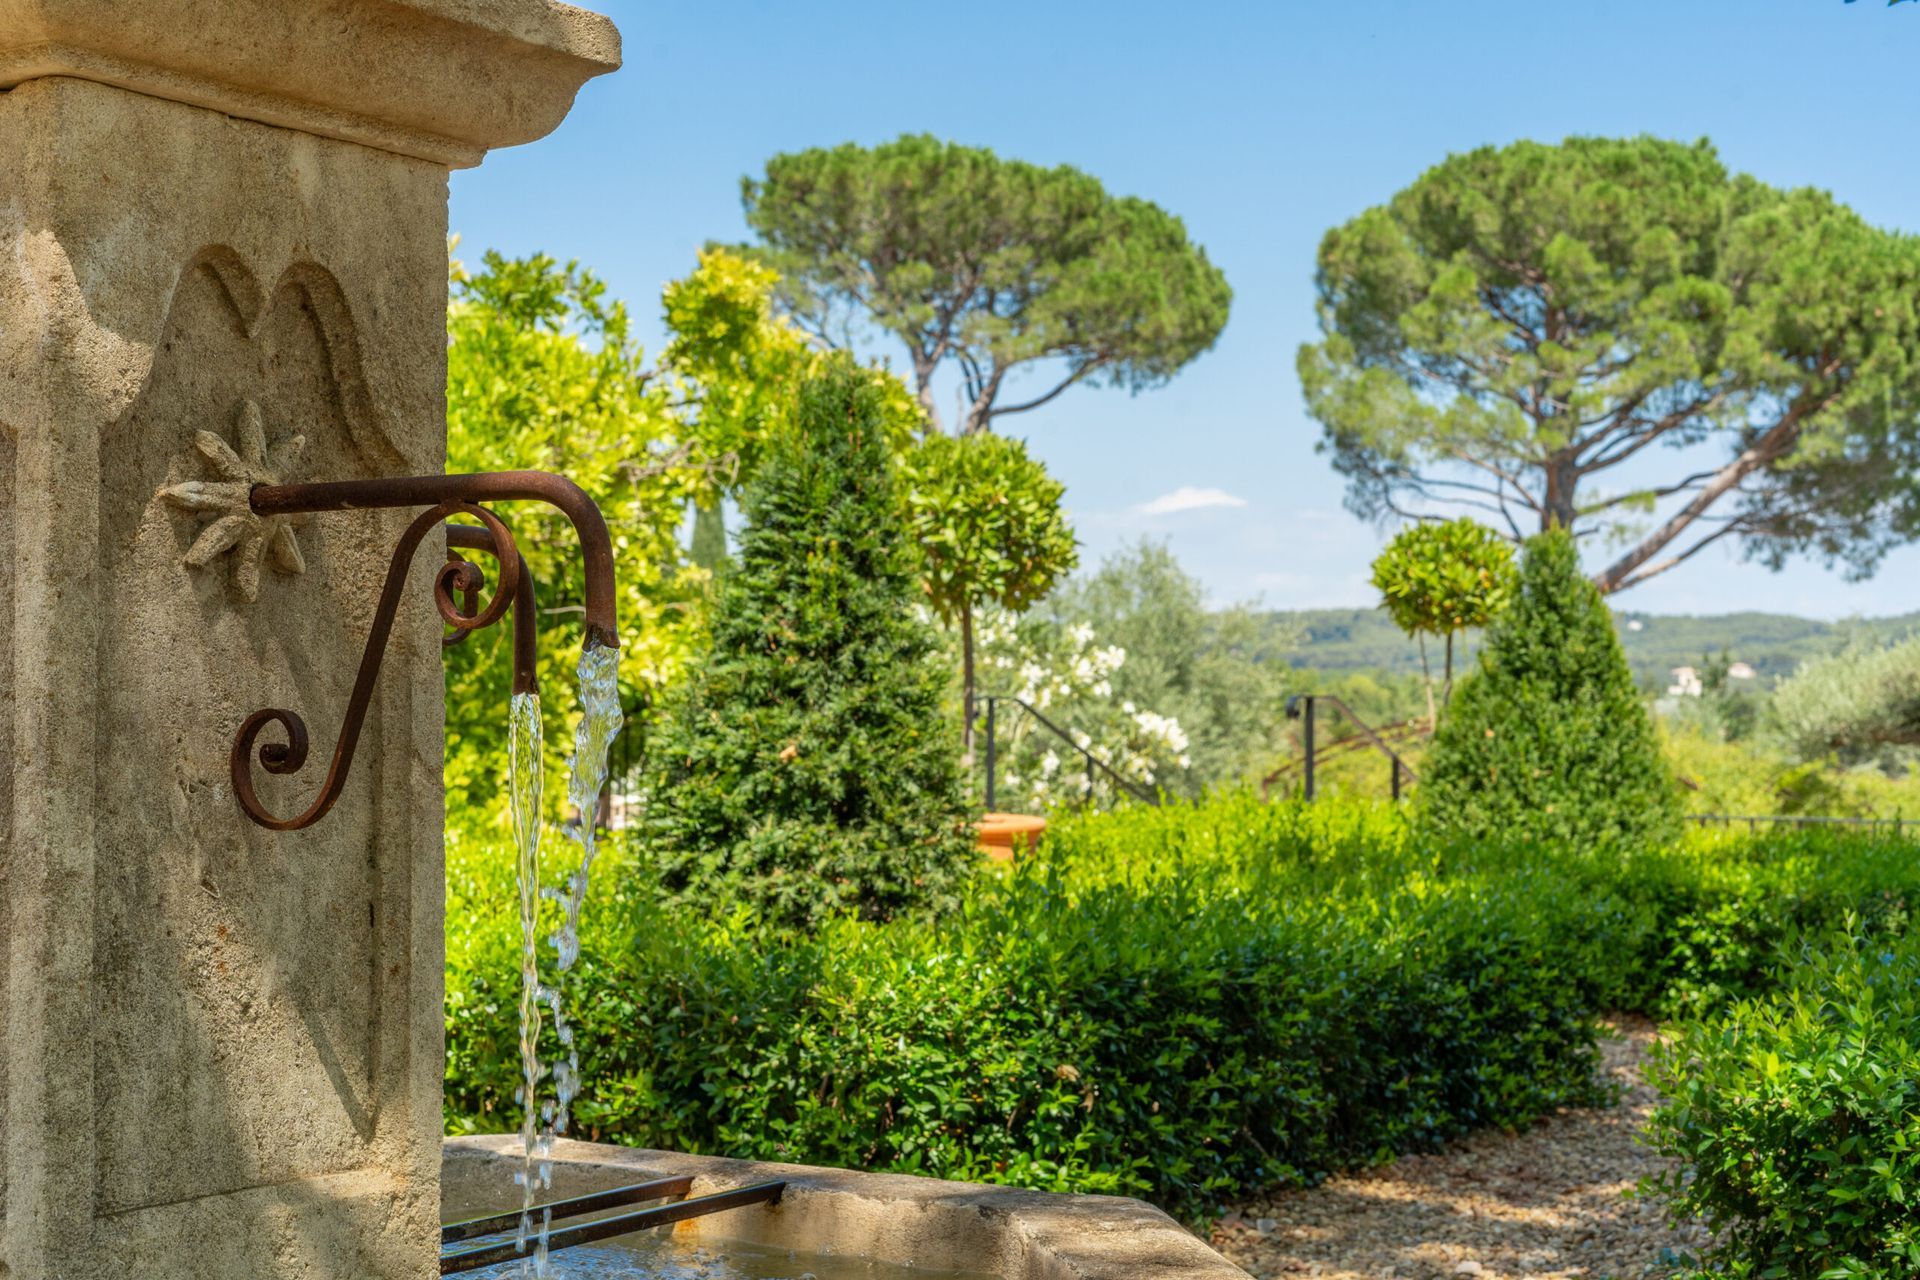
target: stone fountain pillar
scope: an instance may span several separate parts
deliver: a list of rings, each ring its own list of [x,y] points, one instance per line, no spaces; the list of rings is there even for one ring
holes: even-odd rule
[[[240,720],[262,705],[296,708],[314,732],[314,761],[294,778],[263,778],[263,798],[280,813],[303,809],[324,772],[392,543],[408,513],[329,515],[297,526],[164,502],[155,491],[190,480],[357,478],[443,468],[447,171],[552,130],[584,80],[618,65],[618,35],[605,18],[544,0],[0,0],[0,763],[0,1276],[7,1280],[419,1279],[436,1273],[442,1055],[441,675],[437,629],[419,565],[349,784],[335,812],[309,830],[275,835],[243,818],[228,782],[228,749]]]

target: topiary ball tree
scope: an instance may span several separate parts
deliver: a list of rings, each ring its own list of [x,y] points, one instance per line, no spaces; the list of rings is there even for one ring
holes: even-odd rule
[[[1562,844],[1573,847],[1650,844],[1674,838],[1680,825],[1680,795],[1632,678],[1610,616],[1597,587],[1582,572],[1573,538],[1561,529],[1539,534],[1526,544],[1516,595],[1491,626],[1477,669],[1464,679],[1434,740],[1422,778],[1423,823],[1438,835]]]
[[[1046,594],[1077,562],[1076,540],[1060,506],[1064,489],[1018,439],[982,434],[963,437],[933,436],[906,452],[900,463],[908,523],[920,548],[925,594],[936,614],[948,625],[958,624],[962,638],[963,767],[972,765],[976,685],[974,610],[987,602],[1018,613]]]
[[[941,710],[946,683],[935,635],[914,609],[921,590],[891,466],[880,387],[843,357],[803,382],[793,426],[776,437],[742,504],[746,521],[735,566],[721,584],[712,622],[712,648],[673,699],[648,749],[654,774],[648,797],[649,855],[672,896],[754,905],[771,921],[799,926],[841,909],[879,920],[911,908],[949,903],[973,859],[951,729]]]
[[[1453,687],[1454,636],[1461,631],[1486,627],[1511,597],[1516,577],[1511,546],[1494,531],[1466,516],[1450,521],[1421,521],[1401,530],[1372,564],[1372,584],[1382,592],[1383,605],[1396,625],[1417,639],[1425,684],[1430,731],[1438,726],[1433,684],[1424,638],[1428,633],[1445,637],[1444,690],[1441,705],[1450,705]]]

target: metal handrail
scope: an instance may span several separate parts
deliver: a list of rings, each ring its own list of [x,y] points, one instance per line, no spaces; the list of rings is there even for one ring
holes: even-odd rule
[[[978,700],[985,703],[986,773],[985,803],[989,813],[995,808],[997,746],[996,735],[996,705],[1001,702],[1013,703],[1021,708],[1085,760],[1088,780],[1087,797],[1091,805],[1097,770],[1104,773],[1117,785],[1136,798],[1153,805],[1159,805],[1159,796],[1123,776],[1076,741],[1064,730],[1023,699],[1009,695],[982,695]]]
[[[1318,747],[1316,753],[1317,765],[1324,765],[1341,756],[1372,749],[1374,745],[1365,735],[1354,733]],[[1421,718],[1415,721],[1397,722],[1382,726],[1375,731],[1392,747],[1406,745],[1428,736],[1425,719]],[[1275,783],[1298,770],[1300,763],[1289,758],[1261,779],[1263,794]]]
[[[1352,722],[1359,732],[1358,736],[1386,756],[1390,763],[1390,783],[1392,799],[1401,800],[1402,780],[1418,783],[1418,775],[1379,733],[1366,724],[1343,700],[1331,694],[1298,694],[1287,697],[1284,714],[1290,719],[1301,719],[1303,726],[1303,798],[1311,802],[1316,796],[1316,759],[1315,732],[1317,703],[1328,702]],[[1263,794],[1284,771],[1284,767],[1262,779]]]

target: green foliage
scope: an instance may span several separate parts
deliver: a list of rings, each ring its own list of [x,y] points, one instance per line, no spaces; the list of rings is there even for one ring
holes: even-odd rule
[[[903,455],[898,466],[909,525],[921,550],[927,599],[943,622],[952,623],[980,604],[989,602],[1017,612],[1029,607],[1077,564],[1076,543],[1059,504],[1065,488],[1015,439],[984,436],[925,438]]]
[[[542,255],[510,260],[490,251],[477,275],[453,262],[448,320],[448,469],[454,472],[533,468],[566,473],[597,499],[613,533],[622,638],[623,702],[644,707],[679,676],[702,643],[708,571],[725,559],[718,503],[756,468],[770,438],[787,427],[800,382],[837,357],[818,348],[772,311],[773,272],[736,254],[703,252],[694,271],[665,289],[664,306],[672,336],[661,364],[651,368],[631,336],[628,312],[589,270]],[[500,736],[511,674],[506,627],[478,634],[448,654],[447,783],[457,823],[506,823],[500,788]],[[578,610],[583,588],[576,540],[564,517],[530,503],[506,511],[542,590],[541,696],[548,742],[568,742],[577,710],[572,669],[577,649],[554,624]],[[883,434],[896,449],[917,435],[921,419],[911,393],[892,374],[872,367],[857,371],[881,405]],[[692,570],[677,543],[683,512],[690,499],[707,512]]]
[[[1416,522],[1401,530],[1373,562],[1371,582],[1380,591],[1389,616],[1405,633],[1444,636],[1487,626],[1512,596],[1516,581],[1512,549],[1496,533],[1469,517],[1443,522]]]
[[[1857,763],[1887,754],[1888,748],[1920,746],[1920,635],[1884,647],[1859,640],[1837,653],[1807,661],[1775,690],[1771,708],[1778,730],[1790,749],[1804,759],[1820,759],[1832,754],[1845,763]]]
[[[780,275],[762,263],[719,247],[700,252],[696,270],[684,279],[669,283],[663,291],[664,317],[673,335],[666,349],[665,368],[679,380],[679,392],[698,409],[683,420],[680,434],[710,463],[699,499],[711,509],[722,491],[735,492],[754,477],[770,441],[792,421],[803,381],[819,373],[833,357],[774,309],[774,295]],[[866,368],[859,375],[873,384],[881,407],[881,430],[893,448],[903,448],[923,426],[919,407],[903,383],[882,369]]]
[[[1705,1219],[1718,1233],[1704,1275],[1811,1280],[1829,1277],[1894,1278],[1920,1274],[1920,947],[1910,940],[1896,946],[1849,933],[1824,946],[1803,944],[1790,957],[1790,988],[1681,1025],[1656,1051],[1652,1075],[1667,1096],[1648,1126],[1653,1145],[1686,1164],[1650,1184],[1649,1189],[1666,1196],[1675,1215]]]
[[[1416,522],[1401,531],[1373,562],[1371,580],[1395,624],[1418,641],[1427,684],[1429,725],[1437,723],[1424,636],[1433,635],[1445,638],[1445,684],[1448,701],[1451,697],[1455,634],[1484,627],[1505,607],[1516,581],[1511,548],[1491,530],[1467,517],[1444,522]]]
[[[1187,763],[1159,772],[1155,782],[1176,794],[1196,795],[1208,787],[1246,781],[1270,768],[1282,740],[1284,667],[1257,658],[1264,631],[1259,618],[1245,605],[1209,611],[1201,582],[1185,571],[1167,547],[1146,541],[1108,556],[1095,572],[1069,580],[1039,610],[1055,627],[1089,627],[1103,645],[1119,647],[1125,659],[1110,675],[1111,698],[1178,724]]]
[[[1595,1100],[1593,1015],[1615,1007],[1661,1014],[1760,993],[1772,985],[1772,940],[1798,929],[1829,927],[1856,910],[1876,935],[1900,932],[1920,877],[1910,841],[1827,834],[1692,838],[1683,847],[1593,854],[1557,847],[1426,842],[1389,806],[1262,804],[1243,792],[1195,804],[1057,817],[1037,853],[1010,873],[977,875],[957,910],[878,925],[838,916],[804,935],[660,906],[642,865],[619,866],[591,905],[572,997],[587,1089],[575,1107],[582,1136],[676,1149],[920,1173],[1052,1189],[1138,1193],[1189,1217],[1233,1197],[1424,1149],[1475,1127],[1523,1125],[1559,1106]],[[509,854],[459,846],[450,860],[449,914],[470,923],[449,945],[447,1105],[450,1130],[503,1130],[515,1115],[517,962]]]
[[[907,345],[921,403],[935,423],[931,382],[941,362],[959,364],[968,398],[964,434],[986,430],[994,417],[1038,407],[1078,381],[1140,389],[1162,383],[1212,345],[1227,320],[1231,289],[1177,219],[1146,200],[1110,196],[1096,179],[1067,166],[1047,169],[922,135],[867,148],[852,144],[779,155],[768,161],[764,178],[742,181],[747,222],[764,243],[763,256],[783,274],[782,297],[799,320],[817,334],[847,340],[851,311]],[[1016,405],[1000,403],[1008,377],[1044,361],[1065,366],[1054,388]]]
[[[920,549],[924,591],[934,612],[947,625],[960,624],[964,747],[971,752],[976,681],[975,612],[985,604],[1019,612],[1043,595],[1078,562],[1077,544],[1060,505],[1064,489],[1018,440],[984,434],[964,437],[929,436],[904,454],[899,463],[907,523]]]
[[[1920,239],[1875,228],[1822,191],[1783,191],[1726,171],[1710,143],[1682,144],[1644,137],[1517,143],[1450,156],[1396,196],[1326,234],[1317,257],[1321,342],[1302,347],[1298,362],[1308,404],[1349,487],[1349,505],[1371,516],[1457,500],[1494,508],[1517,536],[1523,524],[1601,533],[1626,545],[1599,577],[1608,592],[1636,583],[1727,534],[1772,565],[1804,550],[1868,573],[1886,549],[1920,531],[1920,497],[1907,481],[1920,459]],[[1627,459],[1643,475],[1658,448],[1672,451],[1669,476],[1644,486],[1599,488]],[[1695,478],[1703,446],[1720,453],[1709,479]]]
[[[917,583],[890,463],[881,391],[865,372],[840,359],[802,384],[793,428],[775,437],[761,473],[747,491],[738,565],[723,580],[711,625],[713,643],[667,711],[649,751],[658,773],[649,786],[647,830],[664,889],[688,899],[750,905],[774,920],[803,923],[842,906],[877,919],[914,906],[949,902],[972,857],[951,743],[941,728],[942,673],[933,661],[935,639],[913,613]]]
[[[1679,817],[1678,789],[1632,680],[1603,600],[1581,570],[1572,536],[1555,529],[1528,542],[1515,598],[1491,628],[1476,671],[1466,677],[1426,759],[1420,794],[1424,819],[1437,832],[1479,838],[1517,839],[1582,848],[1617,842],[1634,844],[1671,838]]]
[[[700,478],[677,448],[681,424],[630,333],[627,311],[588,270],[541,255],[513,260],[489,251],[477,275],[453,265],[448,320],[448,470],[458,472],[533,468],[564,473],[596,498],[607,518],[615,547],[623,679],[646,691],[676,676],[698,641],[698,623],[686,606],[698,595],[698,582],[677,573],[680,512]],[[511,672],[509,626],[482,632],[447,653],[447,784],[452,812],[505,818],[500,765]],[[577,705],[574,675],[580,635],[567,621],[583,600],[584,585],[577,539],[565,517],[539,504],[516,504],[505,513],[540,588],[542,702],[548,741],[569,742]]]
[[[766,266],[721,249],[702,250],[695,273],[666,285],[662,295],[664,318],[673,335],[666,350],[666,365],[689,383],[701,409],[686,433],[708,457],[724,464],[709,475],[703,501],[712,505],[723,488],[754,472],[768,440],[785,422],[815,353],[805,334],[774,314],[772,297],[779,275]]]

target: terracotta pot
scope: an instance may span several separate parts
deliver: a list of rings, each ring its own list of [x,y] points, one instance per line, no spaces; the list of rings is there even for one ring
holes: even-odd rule
[[[988,813],[975,823],[979,838],[979,847],[994,861],[1011,861],[1018,851],[1029,851],[1036,846],[1047,824],[1045,819],[1037,816],[1009,813]]]

